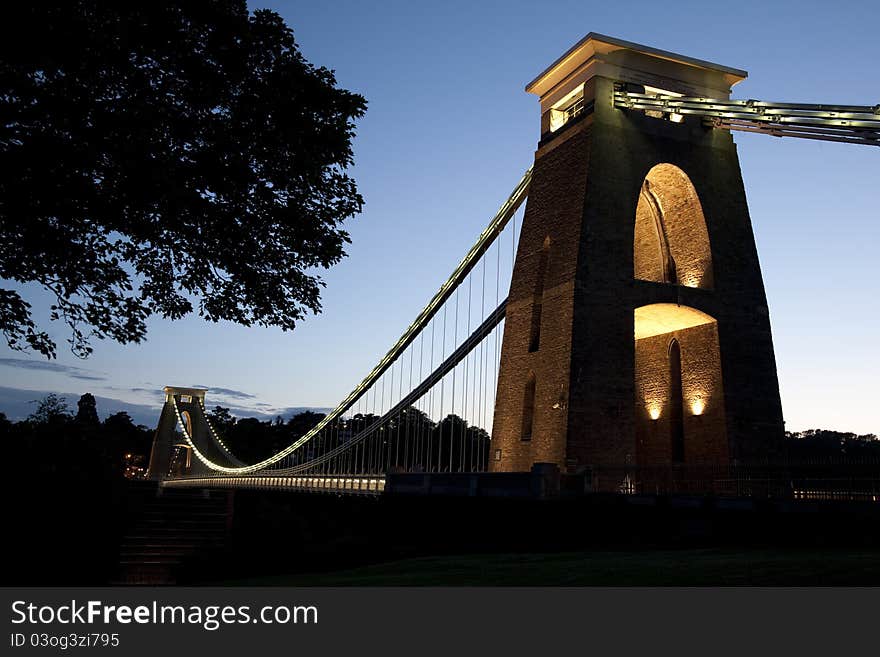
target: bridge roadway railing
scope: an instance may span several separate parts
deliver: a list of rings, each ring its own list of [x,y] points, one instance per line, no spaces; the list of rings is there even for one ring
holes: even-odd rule
[[[580,483],[579,492],[584,493],[584,477],[576,476],[564,481],[556,464],[537,463],[528,472],[390,472],[385,474],[319,475],[284,475],[268,473],[240,476],[218,475],[193,475],[163,480],[160,485],[169,488],[268,490],[329,493],[351,495],[379,495],[387,493],[402,495],[431,495],[480,497],[543,498],[557,497],[563,489],[573,490],[572,483]]]
[[[243,476],[197,475],[165,480],[162,485],[168,487],[274,490],[363,495],[386,494],[526,498],[575,497],[587,494],[610,494],[639,497],[678,497],[753,500],[784,500],[798,502],[858,502],[875,504],[880,502],[880,463],[873,460],[847,460],[838,462],[821,461],[804,463],[726,464],[595,465],[577,474],[564,474],[555,464],[538,463],[528,472],[391,472],[380,474],[321,475],[317,474],[287,475],[264,473]]]
[[[162,480],[160,486],[164,488],[235,489],[341,493],[355,495],[379,495],[385,491],[386,476],[381,474],[323,475],[305,475],[279,476],[268,474],[238,476],[194,476]]]

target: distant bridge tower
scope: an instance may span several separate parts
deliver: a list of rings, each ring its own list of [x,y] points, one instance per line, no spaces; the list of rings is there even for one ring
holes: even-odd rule
[[[782,447],[783,423],[767,303],[736,150],[729,131],[705,128],[700,118],[665,112],[614,109],[614,87],[727,99],[732,86],[746,77],[746,72],[590,33],[525,88],[541,98],[541,131],[508,301],[493,432],[493,471],[526,471],[536,462],[553,462],[571,473],[591,464],[725,463],[774,457]]]
[[[148,479],[161,479],[171,475],[175,476],[207,472],[207,467],[203,465],[194,453],[193,445],[205,456],[213,461],[232,466],[242,465],[221,442],[205,416],[205,388],[164,387],[165,401],[154,437],[148,470]]]

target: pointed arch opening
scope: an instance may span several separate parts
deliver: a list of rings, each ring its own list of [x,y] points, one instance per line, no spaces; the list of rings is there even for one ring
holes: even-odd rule
[[[688,175],[678,167],[668,163],[660,163],[649,170],[640,189],[636,212],[633,249],[635,279],[679,285],[710,290],[714,284],[710,243],[704,214],[696,191]]]
[[[183,429],[191,438],[193,435],[193,426],[191,417],[189,412],[183,409],[180,413],[181,419],[183,425]]]
[[[548,235],[544,241],[540,252],[534,291],[533,296],[530,329],[529,352],[535,352],[539,350],[545,281],[550,249],[550,239]]]
[[[533,434],[535,411],[536,379],[534,372],[530,372],[526,384],[524,391],[523,416],[522,419],[521,440],[526,441],[530,441]]]
[[[668,351],[669,383],[668,389],[669,409],[670,420],[669,428],[671,447],[671,459],[673,463],[684,463],[684,423],[682,390],[681,349],[678,340],[674,338],[669,342]]]
[[[174,445],[174,449],[172,457],[172,468],[175,475],[182,475],[188,473],[192,466],[192,448],[185,437]],[[180,415],[183,431],[191,438],[193,438],[193,423],[190,413],[186,410],[181,410]]]
[[[670,464],[725,463],[729,456],[726,434],[726,415],[717,320],[710,315],[695,308],[671,303],[658,303],[638,307],[634,311],[634,325],[636,429],[636,458],[641,465]]]

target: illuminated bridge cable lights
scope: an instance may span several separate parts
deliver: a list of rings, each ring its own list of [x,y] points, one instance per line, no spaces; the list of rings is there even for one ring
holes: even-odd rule
[[[383,406],[381,391],[376,387],[371,397],[378,402],[382,417],[365,426],[358,427],[343,441],[331,441],[336,447],[329,451],[318,449],[317,456],[311,455],[306,463],[283,469],[285,473],[317,472],[323,475],[359,471],[383,473],[392,469],[396,471],[452,471],[485,469],[485,458],[481,466],[475,459],[456,458],[456,454],[475,453],[474,449],[465,450],[463,444],[472,425],[485,425],[485,417],[475,416],[463,408],[471,386],[471,375],[465,376],[465,364],[483,340],[494,341],[491,347],[482,349],[484,357],[491,351],[497,354],[500,341],[500,323],[503,319],[505,305],[503,300],[492,314],[460,345],[456,344],[455,329],[450,330],[449,321],[455,321],[454,311],[446,313],[446,353],[455,346],[454,351],[437,367],[435,358],[430,361],[428,377],[405,395],[397,397],[397,403],[389,408],[387,401]],[[417,434],[411,417],[419,412],[442,421],[450,413],[463,420],[451,423],[450,431],[440,431],[436,441],[432,440],[431,428],[422,423]],[[400,370],[414,369],[415,350],[408,350],[409,365],[402,359],[391,372],[394,382],[400,381]],[[480,390],[480,399],[491,399],[483,405],[493,406],[495,380],[486,377],[486,390]],[[437,355],[443,351],[443,345],[435,345],[445,331],[431,326]],[[354,424],[349,416],[331,429],[338,435],[339,429]],[[352,454],[365,455],[366,461],[352,467]],[[424,366],[424,332],[417,349]],[[393,386],[385,385],[386,394],[394,390]],[[358,412],[363,408],[363,400],[358,403]],[[401,462],[401,441],[405,457]],[[463,329],[463,313],[458,314]],[[404,389],[398,385],[401,395]],[[445,389],[446,394],[437,394]]]
[[[880,146],[880,106],[835,105],[770,102],[757,100],[730,100],[642,93],[618,84],[614,94],[614,105],[620,109],[659,112],[668,116],[700,116],[706,126],[722,129],[762,133],[780,137],[793,137]]]
[[[305,473],[322,476],[353,473],[382,474],[391,468],[408,470],[451,471],[454,461],[453,446],[464,439],[465,428],[452,421],[449,433],[442,421],[450,414],[461,418],[465,426],[489,429],[493,391],[487,389],[494,380],[488,373],[492,353],[498,353],[505,304],[499,302],[501,278],[511,275],[515,256],[516,216],[526,197],[531,177],[530,168],[461,262],[396,343],[355,389],[312,429],[279,453],[252,465],[240,465],[208,421],[203,403],[199,404],[212,441],[223,456],[235,461],[229,466],[210,457],[184,424],[175,398],[172,403],[187,442],[196,458],[212,471],[209,476],[247,475],[266,476],[281,473]],[[494,247],[496,308],[487,312],[487,258]],[[502,234],[511,224],[513,236],[510,263],[502,267]],[[460,468],[466,460],[471,470],[486,466],[477,462],[476,450],[470,445],[475,458],[458,460]],[[468,284],[468,313],[461,312],[462,284]],[[478,329],[471,331],[473,317],[477,315]],[[462,444],[457,446],[460,454],[470,451]],[[405,371],[409,380],[408,386],[402,385]],[[457,345],[460,334],[470,336]],[[447,302],[456,304],[456,308],[446,308]],[[415,380],[423,382],[413,389]]]
[[[417,386],[373,424],[366,426],[349,441],[299,466],[288,468],[278,472],[286,475],[307,473],[331,463],[335,466],[321,470],[321,474],[336,474],[341,464],[337,461],[339,456],[387,431],[391,421],[400,419],[405,412],[443,381],[474,349],[495,332],[505,315],[506,299],[502,301],[492,314],[451,354]],[[426,463],[430,471],[434,456],[432,445],[425,452],[422,462]],[[374,472],[375,468],[369,463],[364,472]],[[384,461],[381,471],[387,470],[388,462]],[[494,344],[501,344],[496,333]],[[446,471],[452,471],[452,466],[448,465]],[[438,467],[437,471],[442,471],[443,467]],[[368,446],[374,449],[376,444]]]
[[[229,458],[233,465],[240,466],[246,465],[238,459],[231,451],[216,431],[211,423],[207,412],[201,397],[197,397],[197,401],[202,414],[202,418],[204,421],[214,442],[218,445],[225,456]]]

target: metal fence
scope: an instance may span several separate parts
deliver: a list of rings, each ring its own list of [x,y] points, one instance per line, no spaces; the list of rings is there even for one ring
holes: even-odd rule
[[[880,462],[818,462],[817,463],[698,465],[595,466],[587,470],[585,484],[589,491],[657,495],[673,494],[688,495],[709,495],[725,497],[874,502],[880,501]]]

